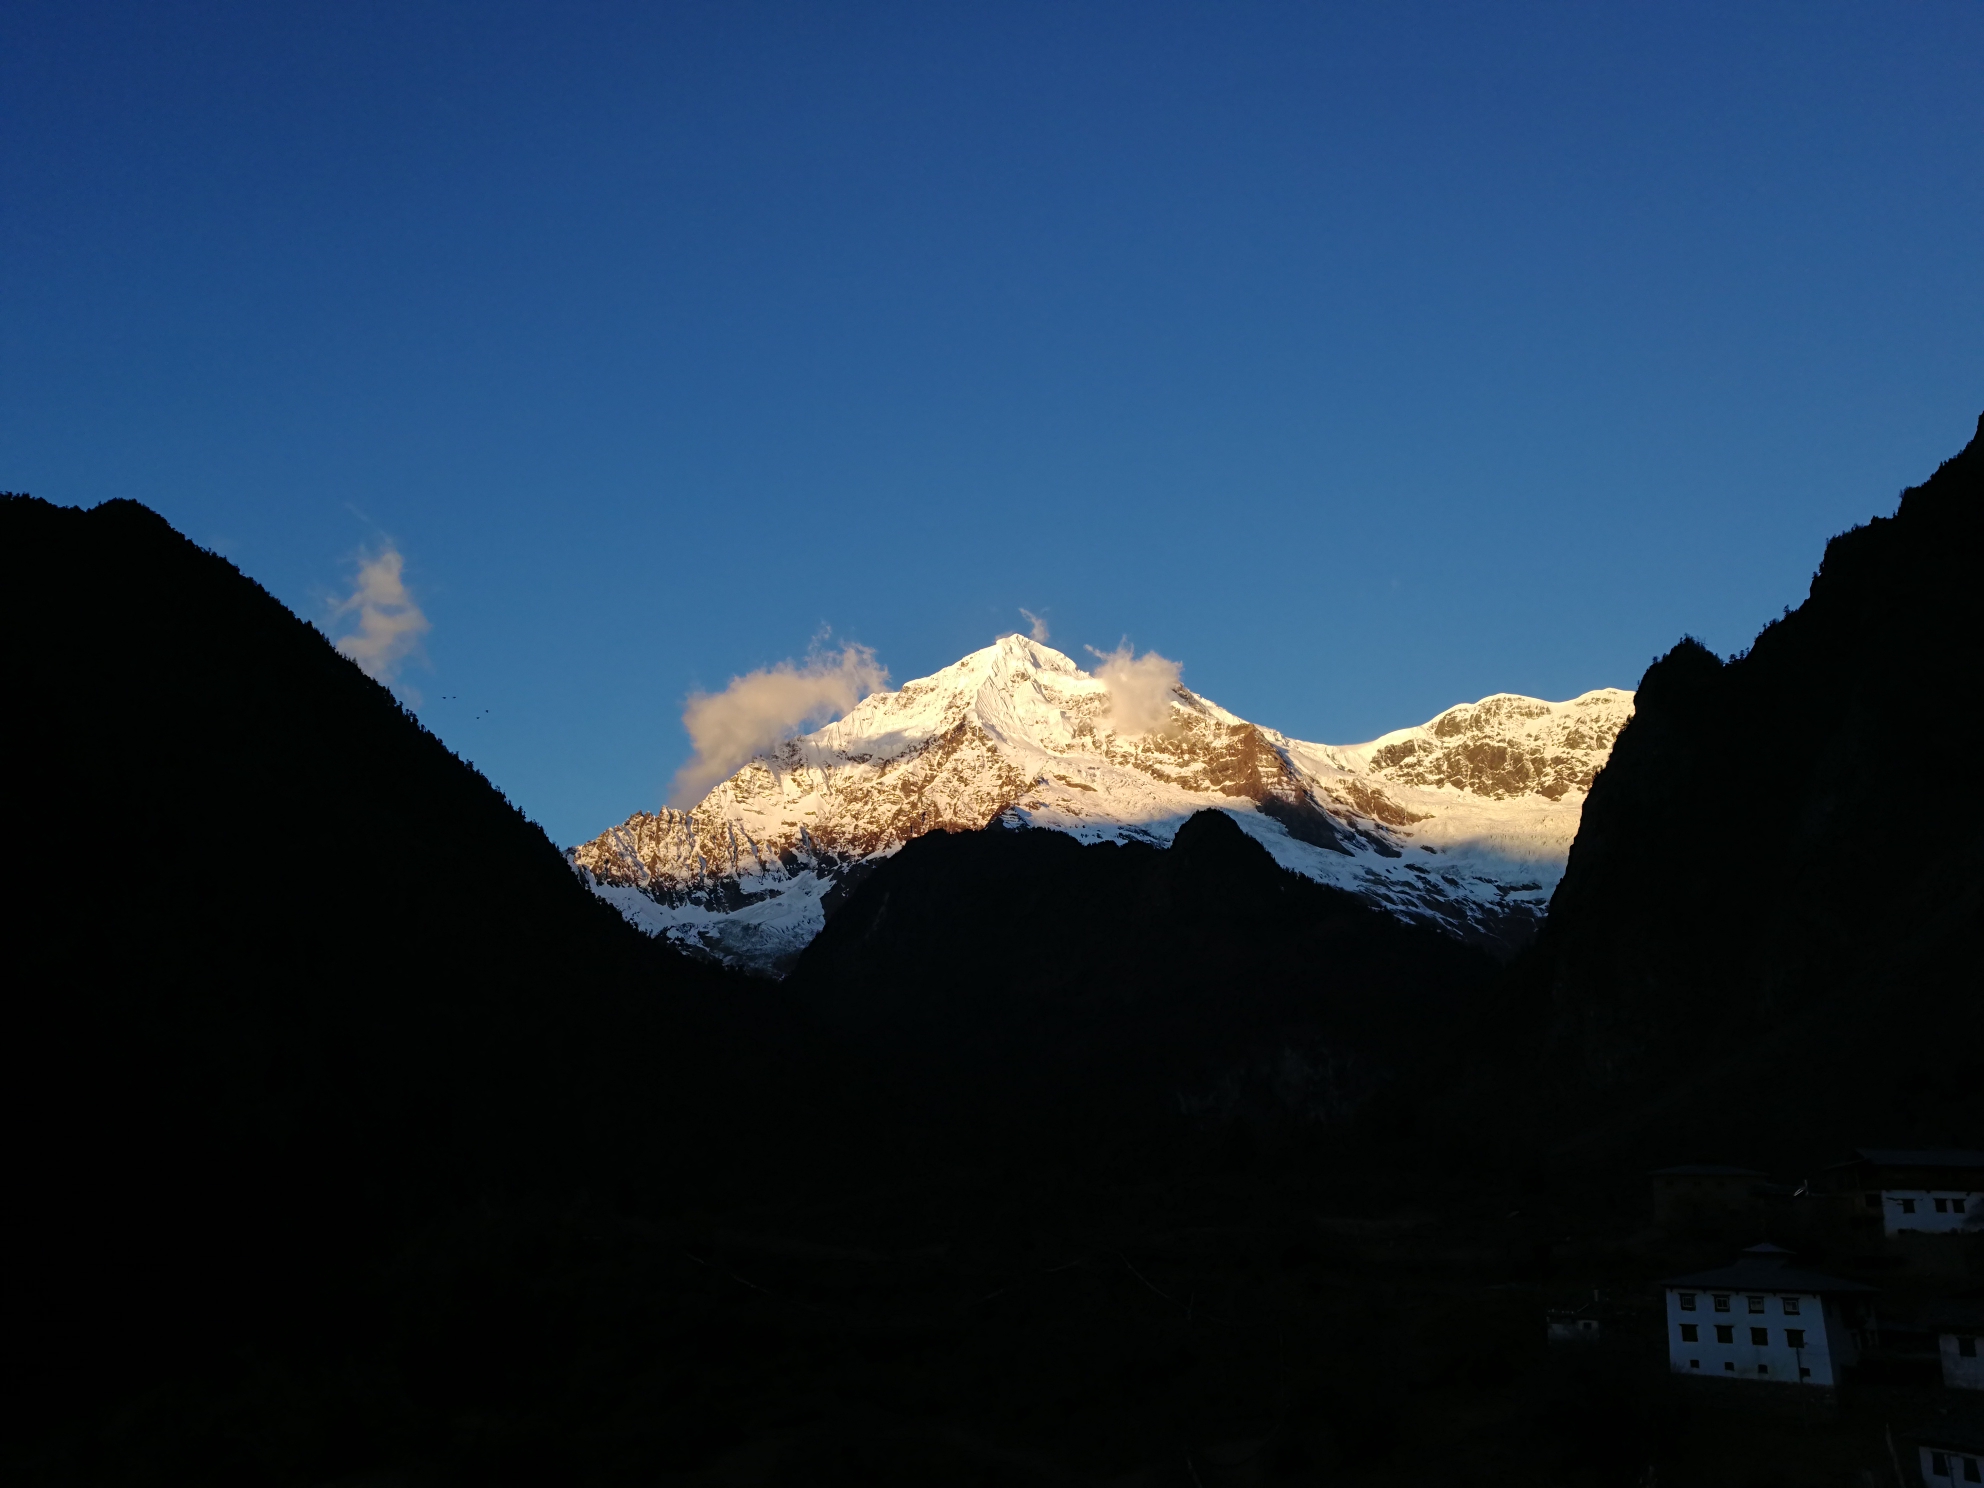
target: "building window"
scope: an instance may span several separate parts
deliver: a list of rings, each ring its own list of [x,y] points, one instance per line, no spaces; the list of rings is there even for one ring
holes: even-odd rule
[[[1944,1198],[1939,1197],[1934,1199],[1935,1212],[1940,1213],[1948,1213],[1948,1201]]]
[[[1785,1329],[1787,1347],[1800,1350],[1806,1346],[1804,1329]]]
[[[1713,1296],[1713,1310],[1720,1313],[1726,1313],[1730,1311],[1730,1296],[1725,1294],[1718,1294]]]
[[[1949,1467],[1947,1454],[1940,1452],[1931,1452],[1931,1475],[1945,1477],[1949,1476]]]
[[[1957,1351],[1960,1357],[1973,1358],[1977,1357],[1977,1340],[1973,1337],[1966,1337],[1960,1336],[1956,1339]]]
[[[1693,1343],[1699,1341],[1699,1334],[1698,1325],[1690,1323],[1680,1324],[1681,1341]]]
[[[1753,1327],[1749,1330],[1751,1344],[1759,1346],[1768,1345],[1768,1329],[1761,1327]]]
[[[1716,1342],[1721,1343],[1734,1343],[1734,1330],[1732,1325],[1716,1325]]]
[[[1756,1371],[1759,1376],[1767,1376],[1769,1372],[1769,1368],[1767,1364],[1759,1364]]]
[[[1690,1359],[1688,1363],[1690,1370],[1699,1370],[1701,1362],[1697,1359]]]
[[[1726,1372],[1734,1373],[1737,1367],[1733,1361],[1725,1361],[1723,1367]]]
[[[1898,1201],[1901,1209],[1902,1213],[1911,1215],[1915,1213],[1915,1200],[1911,1198],[1903,1198]]]
[[[1678,1293],[1680,1310],[1689,1311],[1696,1311],[1696,1294],[1689,1292]]]
[[[1967,1456],[1963,1458],[1964,1478],[1966,1482],[1980,1482],[1979,1464],[1977,1459]]]
[[[1813,1371],[1808,1367],[1800,1366],[1799,1371],[1799,1377],[1802,1379],[1809,1378]]]
[[[1765,1310],[1765,1298],[1759,1295],[1752,1295],[1747,1298],[1747,1311],[1752,1314],[1762,1314]]]
[[[1966,1212],[1966,1202],[1965,1198],[1959,1197],[1950,1200],[1951,1211],[1955,1213],[1962,1213]]]
[[[1783,1297],[1781,1301],[1782,1313],[1787,1316],[1797,1316],[1800,1312],[1800,1299],[1796,1297]]]

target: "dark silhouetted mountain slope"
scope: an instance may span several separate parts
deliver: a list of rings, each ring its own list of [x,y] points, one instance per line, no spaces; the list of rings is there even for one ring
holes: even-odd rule
[[[1594,1372],[1544,1348],[1533,1280],[1625,1297],[1678,1267],[1640,1254],[1643,1155],[1804,1165],[1847,1142],[1978,1144],[1980,808],[1969,755],[1977,677],[1978,444],[1876,522],[1834,540],[1809,599],[1731,663],[1687,642],[1652,667],[1584,817],[1542,938],[1507,969],[1446,933],[1282,868],[1229,811],[1184,816],[1168,848],[1025,827],[922,834],[839,881],[822,925],[781,985],[690,963],[628,927],[491,786],[261,588],[130,502],[79,511],[4,501],[9,980],[1,1055],[10,1197],[0,1475],[23,1482],[1387,1482],[1409,1467],[1506,1483],[1628,1481],[1655,1461],[1723,1462],[1721,1427],[1674,1418],[1655,1374]],[[1855,1468],[1887,1460],[1883,1419],[1864,1432],[1799,1423],[1771,1440],[1851,1446]],[[1659,1324],[1627,1307],[1605,1326],[1624,1360],[1658,1359]]]
[[[1805,602],[1765,629],[1747,653],[1726,662],[1687,639],[1646,672],[1632,719],[1594,785],[1540,943],[1515,979],[1534,1000],[1526,1027],[1547,1055],[1553,1081],[1610,1127],[1663,1131],[1669,1144],[1714,1143],[1702,1150],[1821,1148],[1828,1142],[1976,1137],[1984,1102],[1984,974],[1980,969],[1980,906],[1984,906],[1984,801],[1974,761],[1984,646],[1979,574],[1984,557],[1984,434],[1902,498],[1897,511],[1832,539]]]
[[[819,1026],[847,1043],[849,1063],[867,1060],[887,1103],[964,1113],[1002,1113],[1077,1141],[1102,1141],[1138,1129],[1257,1121],[1315,1127],[1348,1121],[1495,976],[1488,954],[1282,868],[1226,814],[1205,810],[1188,819],[1168,849],[1135,843],[1082,844],[1061,832],[1002,828],[921,836],[872,871],[802,956],[787,988]]]
[[[672,1140],[695,1142],[688,1072],[714,1057],[702,993],[724,979],[639,935],[582,886],[544,835],[325,640],[222,558],[196,548],[145,507],[118,500],[84,512],[17,496],[0,502],[5,647],[8,961],[4,1071],[12,1260],[6,1281],[12,1409],[86,1385],[107,1399],[163,1374],[190,1375],[301,1338],[318,1358],[363,1317],[376,1266],[421,1225],[452,1211],[663,1181]]]

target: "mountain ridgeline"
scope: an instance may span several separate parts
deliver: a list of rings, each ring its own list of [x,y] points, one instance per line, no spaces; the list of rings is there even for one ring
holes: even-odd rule
[[[1175,683],[1159,701],[1160,718],[1123,728],[1109,682],[1038,640],[1011,634],[932,675],[868,697],[842,719],[755,756],[688,809],[638,813],[571,852],[574,865],[636,925],[725,964],[776,975],[790,969],[854,879],[928,831],[975,831],[995,824],[1053,829],[1083,842],[1166,845],[1187,819],[1204,810],[1223,811],[1282,866],[1396,915],[1506,956],[1533,938],[1575,832],[1584,795],[1632,707],[1631,694],[1607,687],[1558,703],[1499,693],[1359,746],[1308,743],[1249,722]]]
[[[1984,686],[1984,613],[1977,580],[1984,555],[1984,419],[1977,439],[1901,499],[1897,511],[1831,539],[1806,601],[1766,627],[1747,653],[1726,661],[1685,639],[1644,674],[1634,715],[1593,787],[1541,940],[1514,980],[1528,1004],[1519,1025],[1546,1054],[1556,1088],[1611,1129],[1672,1152],[1692,1131],[1700,1150],[1729,1150],[1735,1131],[1757,1158],[1826,1142],[1977,1139],[1984,1094],[1984,995],[1980,995],[1980,914],[1984,909],[1984,801],[1968,751]]]
[[[1165,849],[1137,842],[1083,844],[1063,832],[1023,828],[923,835],[873,869],[803,954],[786,988],[808,1018],[834,1038],[887,1107],[946,1114],[1010,1144],[1024,1131],[1150,1137],[1153,1128],[1331,1128],[1350,1121],[1414,1059],[1414,1046],[1490,988],[1497,965],[1486,952],[1283,868],[1224,811],[1194,814]]]
[[[1975,595],[1984,450],[1976,440],[1884,518],[1833,539],[1808,599],[1728,662],[1684,640],[1629,694],[1607,690],[1559,704],[1499,695],[1360,747],[1302,745],[1178,689],[1149,738],[1115,733],[1105,684],[1038,644],[1011,637],[741,771],[694,811],[637,818],[566,858],[486,780],[261,587],[133,502],[76,510],[4,499],[10,970],[4,1064],[10,1207],[0,1474],[44,1483],[871,1483],[1374,1484],[1415,1473],[1505,1484],[1626,1482],[1692,1448],[1660,1375],[1564,1369],[1537,1326],[1554,1255],[1582,1254],[1574,1293],[1645,1291],[1643,1167],[1685,1160],[1812,1164],[1857,1141],[1981,1146],[1978,964],[1984,821],[1965,755],[1984,644]],[[694,961],[627,919],[697,944]]]
[[[13,853],[4,1075],[14,1262],[6,1279],[9,1411],[35,1421],[44,1399],[100,1398],[233,1364],[242,1349],[322,1358],[377,1321],[379,1268],[442,1216],[552,1193],[612,1193],[650,1181],[696,1120],[668,1102],[684,1071],[672,1050],[720,1042],[699,1010],[720,977],[636,933],[581,886],[545,835],[325,640],[222,558],[198,549],[143,506],[118,500],[85,512],[14,496],[0,501],[7,678],[7,828]],[[474,867],[467,874],[431,875],[415,844]]]

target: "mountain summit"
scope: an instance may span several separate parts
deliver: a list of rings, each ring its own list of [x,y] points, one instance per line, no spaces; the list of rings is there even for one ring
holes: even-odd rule
[[[1085,841],[1169,843],[1181,824],[1202,808],[1223,809],[1283,866],[1409,919],[1429,921],[1470,942],[1507,950],[1532,936],[1565,862],[1587,791],[1633,707],[1632,693],[1604,688],[1558,704],[1504,693],[1450,709],[1428,722],[1355,747],[1306,743],[1244,720],[1180,685],[1169,691],[1166,723],[1148,732],[1119,728],[1109,683],[1049,646],[1012,634],[932,675],[871,696],[838,721],[754,758],[687,811],[641,812],[569,853],[594,888],[640,928],[739,967],[782,973],[819,931],[850,880],[922,833],[1004,826],[1054,829]]]

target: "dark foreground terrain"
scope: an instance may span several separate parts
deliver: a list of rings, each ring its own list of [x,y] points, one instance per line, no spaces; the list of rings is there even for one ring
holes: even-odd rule
[[[1746,1163],[1798,1184],[1857,1143],[1984,1146],[1978,959],[1980,806],[1956,751],[1978,683],[1979,444],[1879,520],[1833,541],[1810,599],[1729,663],[1686,641],[1649,671],[1634,720],[1597,785],[1544,939],[1508,967],[1282,872],[1219,816],[1194,821],[1167,854],[1016,831],[919,840],[861,884],[785,984],[725,977],[642,939],[584,891],[540,832],[310,629],[234,569],[129,502],[80,513],[17,497],[3,503],[11,889],[5,1078],[9,1203],[0,1466],[14,1482],[833,1484],[1896,1484],[1909,1430],[1949,1405],[1915,1359],[1877,1357],[1830,1401],[1689,1388],[1668,1376],[1652,1281],[1772,1234],[1907,1306],[1984,1284],[1975,1241],[1926,1255],[1846,1241],[1784,1207],[1680,1229],[1653,1225],[1644,1170],[1683,1160]],[[1543,1311],[1590,1303],[1598,1345],[1547,1346]]]

